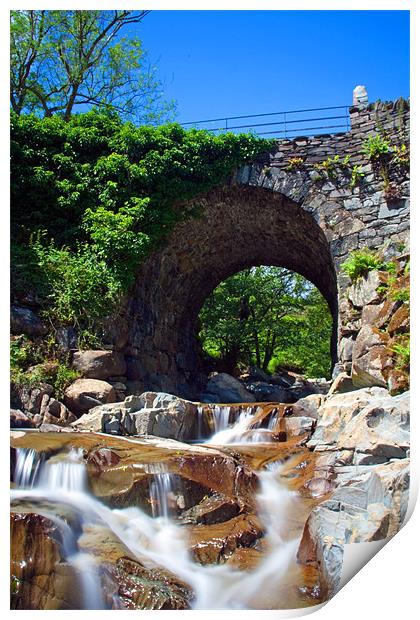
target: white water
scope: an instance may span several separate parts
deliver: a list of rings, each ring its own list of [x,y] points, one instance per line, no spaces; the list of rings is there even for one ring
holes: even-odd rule
[[[45,464],[40,486],[30,489],[12,490],[12,499],[46,500],[70,505],[79,513],[83,522],[91,524],[100,521],[106,525],[142,563],[145,557],[159,566],[164,567],[191,585],[195,593],[194,609],[246,609],[252,607],[254,598],[262,591],[266,594],[271,587],[274,593],[296,553],[298,541],[285,542],[285,517],[295,496],[278,482],[278,470],[266,471],[259,474],[261,490],[257,498],[259,512],[270,548],[258,566],[251,572],[240,571],[226,564],[207,566],[202,566],[194,562],[190,556],[184,529],[168,519],[154,519],[135,507],[112,511],[87,492],[85,472],[82,476],[80,467],[85,468],[80,461],[81,453],[73,451],[67,461]],[[101,609],[105,607],[100,585],[100,577],[95,559],[83,553],[77,553],[67,559],[77,569],[83,586],[84,609]]]
[[[14,474],[14,481],[17,487],[24,488],[32,488],[36,480],[42,458],[36,450],[32,449],[26,449],[18,448],[16,451],[16,462]]]
[[[212,409],[213,418],[214,420],[215,432],[217,433],[222,431],[228,428],[229,422],[230,410],[230,406],[225,406],[215,405]]]
[[[172,512],[171,507],[171,502],[173,502],[175,498],[174,493],[174,475],[167,472],[155,474],[155,478],[150,487],[150,498],[153,517],[162,517],[167,520]]]
[[[230,427],[227,425],[222,429],[216,432],[206,443],[212,445],[223,445],[237,443],[251,443],[272,442],[272,434],[270,429],[254,428],[250,428],[253,422],[255,415],[252,407],[249,407],[241,412],[237,421]]]

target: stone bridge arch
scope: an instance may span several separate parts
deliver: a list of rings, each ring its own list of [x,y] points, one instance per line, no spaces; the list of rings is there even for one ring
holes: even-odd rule
[[[346,361],[340,348],[340,300],[349,280],[340,273],[340,266],[350,251],[360,248],[379,248],[389,239],[406,241],[408,234],[408,180],[403,173],[391,180],[398,188],[398,199],[388,200],[382,179],[363,154],[362,147],[367,137],[385,129],[391,141],[397,144],[408,140],[409,107],[406,101],[393,102],[350,109],[351,129],[348,133],[280,141],[271,153],[235,172],[228,183],[190,202],[199,208],[200,215],[179,223],[171,233],[164,248],[150,256],[141,267],[128,309],[129,332],[125,349],[128,379],[142,382],[145,388],[164,390],[192,398],[198,396],[194,389],[200,374],[196,335],[196,319],[204,301],[218,284],[231,275],[247,267],[264,264],[284,267],[301,274],[317,286],[328,302],[334,321],[332,360]],[[349,154],[352,165],[361,165],[364,176],[362,185],[351,186],[349,169],[336,169],[333,177],[320,173],[315,164],[337,154],[341,158]]]

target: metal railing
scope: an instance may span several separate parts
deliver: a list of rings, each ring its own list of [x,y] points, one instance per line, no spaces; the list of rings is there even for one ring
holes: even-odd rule
[[[349,131],[350,127],[349,106],[333,106],[329,107],[295,110],[220,118],[211,119],[182,123],[185,128],[193,127],[213,132],[252,132],[260,136],[267,135],[283,138],[302,136],[310,136],[335,133]],[[250,119],[248,123],[245,119]]]

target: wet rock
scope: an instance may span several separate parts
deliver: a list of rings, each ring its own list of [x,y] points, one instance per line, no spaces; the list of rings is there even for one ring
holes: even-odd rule
[[[255,402],[256,398],[249,392],[239,380],[225,373],[215,373],[209,380],[206,387],[205,394],[202,398],[202,402],[227,403],[232,403]]]
[[[357,281],[348,288],[348,298],[355,308],[361,308],[369,304],[375,303],[379,303],[381,299],[380,293],[378,293],[377,289],[382,282],[383,276],[376,270],[372,270],[366,275],[357,279]]]
[[[108,383],[104,381],[93,379],[78,379],[65,390],[64,401],[68,408],[77,415],[85,413],[90,409],[103,403],[110,403],[115,402],[115,392],[112,386]]]
[[[153,565],[149,559],[145,566],[139,559],[134,557],[128,548],[106,526],[98,524],[85,529],[78,541],[79,547],[84,552],[95,558],[100,566],[100,576],[107,609],[153,610],[166,609],[189,609],[193,596],[191,588],[175,575],[166,570]]]
[[[214,495],[204,497],[200,503],[183,512],[179,519],[180,523],[202,524],[209,525],[226,521],[236,516],[240,512],[240,507],[234,500],[219,493],[212,494]]]
[[[41,320],[33,311],[28,308],[16,306],[11,306],[10,321],[11,333],[16,335],[25,334],[31,337],[43,336],[47,333],[47,329],[43,324]]]
[[[215,524],[204,527],[200,525],[190,528],[191,550],[193,556],[196,561],[203,565],[219,563],[225,562],[238,548],[252,546],[257,540],[263,536],[263,531],[262,526],[258,518],[254,515],[244,514],[235,517],[221,524]]]
[[[79,589],[74,587],[76,576],[70,566],[66,564],[62,549],[63,541],[59,527],[52,520],[39,514],[33,513],[16,513],[11,514],[11,569],[12,592],[11,597],[11,609],[39,610],[44,609],[80,609],[81,602],[78,595]]]
[[[126,367],[124,356],[120,353],[107,350],[86,350],[74,352],[72,366],[81,373],[85,378],[100,379],[107,379],[113,376],[120,375],[125,375]]]

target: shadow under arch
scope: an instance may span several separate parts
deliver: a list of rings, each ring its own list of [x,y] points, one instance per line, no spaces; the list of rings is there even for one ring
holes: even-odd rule
[[[129,347],[126,352],[129,357],[128,371],[131,379],[142,380],[147,388],[168,391],[189,398],[197,398],[201,385],[200,348],[197,338],[197,316],[206,299],[218,284],[239,271],[257,265],[269,265],[283,267],[302,275],[317,287],[328,303],[333,319],[331,346],[332,364],[337,360],[337,324],[338,320],[337,279],[327,237],[312,215],[291,199],[265,188],[244,186],[232,186],[215,189],[190,203],[199,208],[200,215],[179,223],[170,234],[165,247],[151,255],[141,267],[135,288],[131,308]]]

